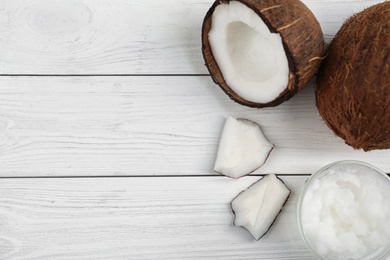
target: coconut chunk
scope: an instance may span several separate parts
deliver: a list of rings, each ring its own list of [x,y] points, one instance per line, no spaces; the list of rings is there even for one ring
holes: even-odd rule
[[[263,165],[267,159],[274,146],[267,140],[258,124],[246,119],[236,119],[230,115],[226,121],[226,122],[221,136],[216,160],[214,168],[214,171],[235,179],[249,174]]]
[[[248,188],[240,193],[231,203],[231,208],[235,216],[234,225],[243,227],[248,230],[255,239],[258,240],[266,234],[276,219],[288,199],[291,192],[284,182],[273,174],[265,176],[261,179],[253,184]]]
[[[266,103],[274,100],[282,93],[288,84],[289,70],[287,57],[284,50],[280,34],[271,32],[263,21],[254,11],[238,1],[232,1],[227,4],[222,4],[217,6],[213,14],[212,25],[208,35],[209,42],[215,59],[227,84],[234,91],[243,98],[251,102]]]

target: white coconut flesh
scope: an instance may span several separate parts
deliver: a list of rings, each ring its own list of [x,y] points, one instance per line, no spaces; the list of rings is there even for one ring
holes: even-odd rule
[[[258,240],[267,233],[274,222],[286,201],[287,201],[290,191],[284,183],[278,178],[273,173],[264,177],[252,185],[247,189],[241,193],[232,201],[231,206],[235,215],[234,226],[241,226],[248,230],[254,238]]]
[[[280,34],[276,33],[271,33],[268,27],[258,15],[251,9],[245,5],[237,1],[231,1],[227,4],[221,3],[215,9],[212,16],[211,28],[208,34],[208,38],[213,56],[227,84],[238,96],[252,102],[259,103],[267,103],[276,99],[287,87],[289,75],[289,70],[287,56],[285,52]]]
[[[214,169],[217,172],[232,178],[239,178],[252,172],[264,164],[268,157],[274,146],[267,139],[264,135],[259,125],[251,121],[244,119],[236,119],[230,115],[226,121],[220,140],[218,151]]]

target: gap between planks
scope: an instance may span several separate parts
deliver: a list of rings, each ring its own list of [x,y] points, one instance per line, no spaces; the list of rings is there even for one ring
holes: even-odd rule
[[[212,174],[208,175],[94,175],[88,176],[90,175],[74,176],[1,176],[0,179],[69,179],[76,178],[80,179],[91,178],[206,178],[213,177],[228,178],[228,177],[216,174]],[[296,174],[290,173],[288,174],[276,174],[277,176],[292,177],[308,177],[312,174]],[[254,174],[243,177],[262,177],[268,174]]]
[[[206,76],[210,76],[210,74],[0,74],[0,76],[7,77],[146,77],[185,77],[202,76],[200,77]]]
[[[207,178],[214,177],[225,178],[229,178],[221,175],[111,175],[100,175],[102,176],[96,175],[88,176],[87,174],[82,176],[4,176],[0,177],[0,179],[75,179],[100,178],[98,179],[107,178]],[[274,174],[281,177],[310,177],[312,174],[295,174],[291,173],[289,174]],[[262,177],[269,174],[255,174],[251,175],[245,176],[242,178],[249,177]],[[390,173],[386,173],[389,177],[390,177]]]

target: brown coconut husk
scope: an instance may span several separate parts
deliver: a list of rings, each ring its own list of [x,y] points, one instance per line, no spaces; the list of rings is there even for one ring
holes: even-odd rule
[[[357,149],[368,151],[376,149],[390,149],[390,2],[385,2],[366,9],[348,19],[343,25],[328,47],[328,55],[321,66],[317,80],[316,93],[316,103],[320,114],[326,123],[334,132],[338,136],[344,139],[346,143]]]
[[[228,96],[235,101],[243,105],[260,108],[276,106],[289,99],[305,86],[317,71],[322,59],[324,48],[324,43],[323,34],[319,22],[311,11],[300,0],[235,0],[244,4],[256,12],[269,28],[271,32],[280,34],[282,38],[284,49],[286,53],[290,70],[288,86],[276,99],[268,103],[255,103],[244,99],[239,96],[227,85],[217,64],[213,56],[207,36],[211,26],[212,16],[215,9],[219,4],[227,3],[231,0],[218,0],[211,6],[204,19],[202,29],[202,51],[205,63],[209,71],[214,82],[219,85]]]

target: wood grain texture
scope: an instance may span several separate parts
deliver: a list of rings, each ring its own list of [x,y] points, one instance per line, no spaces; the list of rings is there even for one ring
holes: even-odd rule
[[[314,259],[300,238],[296,221],[295,210],[298,193],[306,177],[284,177],[283,179],[292,190],[292,195],[271,230],[259,241],[255,241],[245,229],[233,226],[233,216],[229,207],[230,201],[242,190],[260,178],[258,177],[247,177],[240,180],[232,180],[225,177],[159,178],[81,178],[0,179],[0,259],[7,259],[300,259]]]
[[[220,136],[225,120],[229,115],[250,119],[260,124],[265,134],[275,147],[265,165],[254,173],[260,174],[267,173],[310,174],[327,164],[338,160],[353,159],[365,161],[373,164],[385,171],[390,173],[389,150],[366,152],[354,150],[337,137],[326,126],[319,116],[314,103],[314,90],[311,84],[291,100],[276,108],[258,109],[243,107],[230,100],[208,76],[158,77],[135,77],[0,77],[0,176],[82,176],[99,175],[117,176],[194,175],[205,175],[216,174],[212,171]]]
[[[118,0],[0,0],[0,74],[193,74],[208,74],[201,53],[201,26],[203,18],[214,0],[187,1],[183,0],[134,0],[130,1]],[[333,37],[342,24],[350,15],[383,0],[304,0],[303,2],[311,9],[320,22],[327,42]]]
[[[0,75],[20,75],[0,77],[0,178],[0,196],[0,259],[73,259],[314,259],[299,236],[296,224],[295,209],[298,193],[307,176],[280,176],[292,190],[291,198],[269,233],[260,241],[255,241],[246,230],[232,226],[233,217],[227,204],[242,190],[257,180],[260,176],[249,176],[239,180],[233,180],[220,176],[211,176],[219,139],[227,115],[247,118],[259,123],[267,136],[276,146],[269,159],[255,174],[273,173],[310,174],[326,164],[337,160],[356,159],[371,163],[390,173],[389,151],[375,151],[367,153],[352,150],[331,132],[320,119],[314,104],[313,83],[291,100],[276,108],[259,110],[243,107],[233,102],[206,76],[183,76],[189,74],[207,74],[201,54],[200,28],[204,16],[214,0],[189,1],[185,0],[0,0]],[[379,0],[303,0],[321,23],[328,43],[346,18]],[[184,75],[175,77],[149,76],[153,74]],[[129,75],[120,77],[100,77],[106,75]],[[56,178],[33,178],[38,176],[52,176]],[[35,77],[19,76],[32,73]],[[95,75],[78,77],[74,74]],[[53,77],[49,75],[65,75],[65,77]]]

